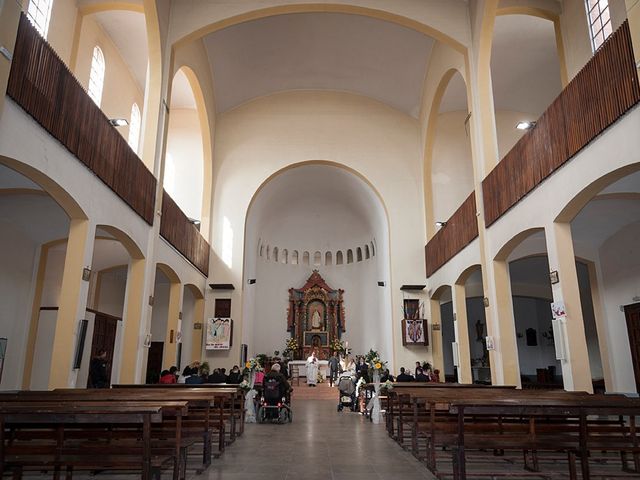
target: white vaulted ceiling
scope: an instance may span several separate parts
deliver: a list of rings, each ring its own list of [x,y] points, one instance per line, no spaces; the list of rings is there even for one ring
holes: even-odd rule
[[[224,112],[254,98],[286,90],[329,90],[350,92],[374,98],[415,117],[419,111],[425,74],[434,40],[410,29],[388,22],[356,15],[324,13],[282,15],[248,22],[221,30],[204,38],[213,74],[217,107],[218,112]]]

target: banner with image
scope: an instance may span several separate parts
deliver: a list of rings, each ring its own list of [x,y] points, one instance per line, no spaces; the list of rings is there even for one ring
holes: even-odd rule
[[[233,321],[229,318],[211,318],[207,320],[206,341],[205,348],[208,350],[227,350],[231,348],[232,344],[232,329]]]

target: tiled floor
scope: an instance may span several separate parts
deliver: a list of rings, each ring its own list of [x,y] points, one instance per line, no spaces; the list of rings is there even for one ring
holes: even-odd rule
[[[197,478],[228,480],[252,479],[259,480],[393,480],[421,480],[435,478],[409,453],[404,451],[387,435],[383,424],[374,425],[360,415],[346,410],[340,413],[336,412],[336,402],[328,400],[305,400],[294,403],[294,419],[292,424],[250,424],[246,426],[245,434],[227,449],[223,457],[214,463],[207,472]]]

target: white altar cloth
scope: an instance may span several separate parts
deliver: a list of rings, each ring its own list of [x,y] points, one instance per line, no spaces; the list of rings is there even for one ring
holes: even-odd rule
[[[306,377],[306,360],[296,360],[288,362],[288,370],[291,375],[292,370],[292,366],[298,366],[299,377]],[[319,360],[319,371],[323,378],[326,379],[328,370],[328,361],[324,360]]]

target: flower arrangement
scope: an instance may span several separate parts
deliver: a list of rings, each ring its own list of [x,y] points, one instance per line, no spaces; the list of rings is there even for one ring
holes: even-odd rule
[[[387,362],[381,360],[378,352],[371,349],[365,356],[365,360],[371,370],[376,370],[379,372],[386,367]]]
[[[252,371],[263,371],[263,369],[258,359],[256,358],[251,358],[245,363],[245,367],[243,370],[243,374],[248,374]]]
[[[289,338],[286,342],[286,344],[285,348],[282,353],[285,358],[291,358],[297,351],[299,347],[297,340],[294,338]]]
[[[239,385],[239,387],[242,391],[247,392],[252,389],[251,388],[250,384],[245,378]]]
[[[381,386],[382,389],[386,389],[388,391],[393,390],[394,387],[393,382],[389,381],[391,380],[386,380]]]
[[[330,343],[330,348],[332,352],[335,351],[339,353],[337,354],[344,355],[346,354],[346,348],[344,343],[342,340],[335,338],[337,339],[333,339]]]

